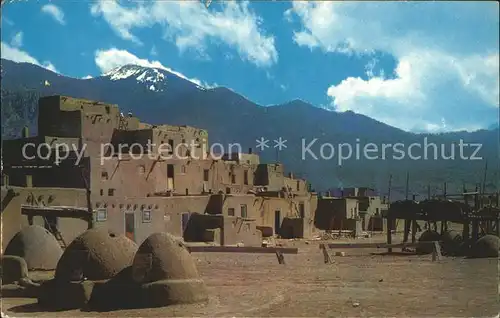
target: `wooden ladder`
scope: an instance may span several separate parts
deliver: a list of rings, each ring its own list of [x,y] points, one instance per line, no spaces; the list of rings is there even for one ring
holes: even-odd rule
[[[44,221],[49,230],[54,236],[63,250],[66,249],[67,245],[62,236],[62,234],[59,230],[56,225],[50,224],[44,215]]]

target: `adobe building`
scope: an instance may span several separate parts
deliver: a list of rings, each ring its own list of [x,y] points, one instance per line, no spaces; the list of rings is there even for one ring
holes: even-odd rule
[[[363,231],[386,231],[386,220],[382,218],[383,213],[388,210],[388,203],[385,198],[376,195],[376,191],[371,188],[355,188],[333,189],[326,192],[326,195],[320,196],[317,207],[315,224],[319,229],[328,230],[354,230],[359,228]]]
[[[20,229],[28,225],[40,225],[52,232],[63,247],[89,228],[106,228],[116,233],[125,235],[140,245],[152,233],[167,232],[187,240],[210,241],[224,245],[262,245],[262,230],[287,237],[309,237],[314,231],[314,217],[318,201],[316,194],[309,192],[306,180],[285,176],[283,164],[261,164],[258,154],[234,152],[217,155],[209,152],[208,131],[188,126],[154,125],[142,123],[130,113],[125,115],[114,105],[62,96],[48,96],[39,99],[38,135],[30,138],[26,128],[21,139],[3,141],[2,200],[3,251],[10,240]]]

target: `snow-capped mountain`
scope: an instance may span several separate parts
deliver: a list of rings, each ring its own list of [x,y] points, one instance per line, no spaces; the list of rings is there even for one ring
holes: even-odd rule
[[[194,84],[199,90],[206,90],[197,83],[190,80],[184,77],[181,77],[173,72],[159,68],[139,66],[140,65],[125,65],[116,68],[102,75],[104,77],[112,81],[117,81],[129,79],[133,79],[138,83],[144,84],[150,91],[159,92],[163,92],[169,85],[170,81],[178,80],[180,78]]]

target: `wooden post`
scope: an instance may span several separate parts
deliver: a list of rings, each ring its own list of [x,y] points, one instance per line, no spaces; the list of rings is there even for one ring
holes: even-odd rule
[[[415,243],[416,241],[417,224],[417,220],[415,219],[413,219],[412,222],[412,243]]]
[[[388,216],[387,221],[387,244],[392,244],[392,227],[393,219]],[[388,248],[388,253],[392,253],[392,248]]]
[[[279,264],[283,264],[284,266],[285,262],[285,261],[283,253],[281,251],[277,250],[276,253],[276,254]]]
[[[403,241],[405,244],[408,240],[410,228],[410,224],[411,220],[405,219],[404,220],[404,234]]]
[[[434,246],[432,256],[432,261],[437,261],[441,260],[442,255],[441,250],[439,243],[440,242],[434,241]]]
[[[483,196],[485,195],[486,191],[486,184],[487,172],[488,166],[488,162],[486,159],[485,164],[484,173],[483,177],[482,190],[481,202],[480,207],[483,207],[484,203]]]
[[[324,263],[327,264],[332,263],[332,260],[327,250],[327,246],[326,248],[325,244],[320,244],[320,249],[322,250],[324,258]]]
[[[477,219],[473,219],[472,222],[472,234],[471,236],[472,242],[476,242],[478,240],[479,232],[479,223]]]

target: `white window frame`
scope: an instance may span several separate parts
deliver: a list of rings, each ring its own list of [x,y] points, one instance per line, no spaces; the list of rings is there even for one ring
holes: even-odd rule
[[[152,210],[150,209],[144,209],[142,212],[142,222],[145,223],[151,223],[152,221],[152,216],[151,214]],[[148,213],[149,211],[149,218],[146,218],[145,216],[147,211]]]
[[[107,208],[99,208],[97,209],[96,210],[96,221],[99,222],[103,222],[107,221]],[[102,218],[100,217],[100,213],[101,213],[104,212],[104,218]]]

